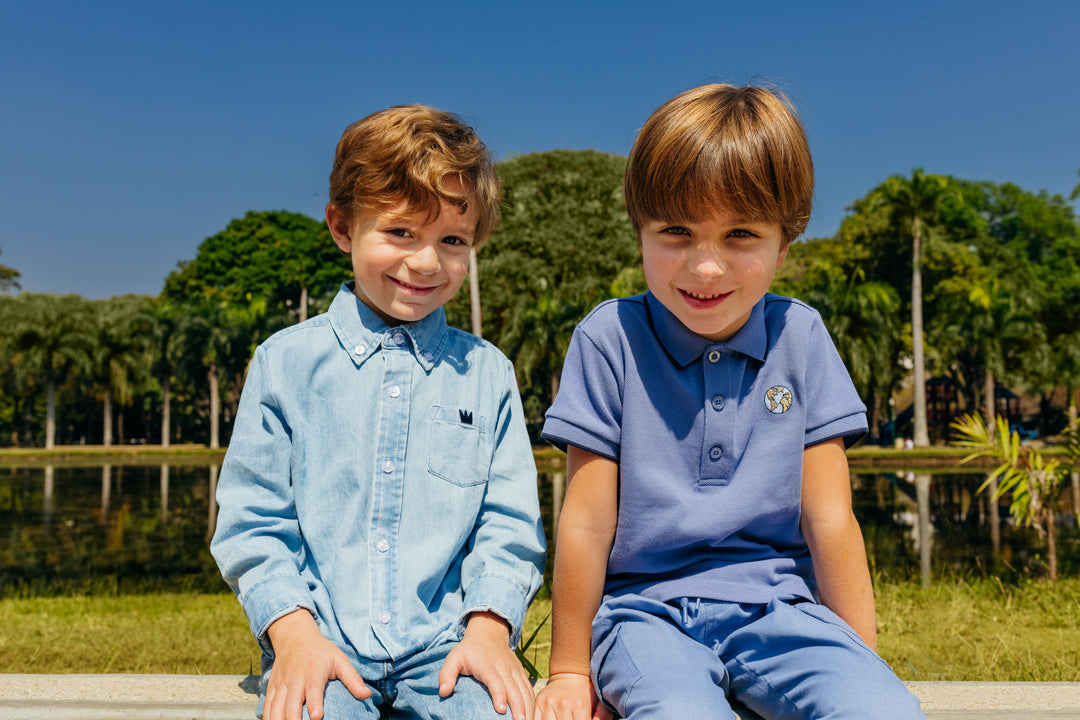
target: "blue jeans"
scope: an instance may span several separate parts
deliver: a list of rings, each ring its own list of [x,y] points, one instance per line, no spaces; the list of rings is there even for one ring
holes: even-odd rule
[[[443,699],[438,694],[438,675],[448,654],[457,643],[453,642],[430,648],[396,662],[361,661],[356,667],[373,696],[365,700],[355,699],[340,681],[333,680],[328,683],[324,697],[324,719],[329,720],[377,720],[381,717],[423,720],[505,720],[510,716],[496,713],[486,687],[469,676],[459,676],[453,694]],[[262,717],[263,703],[271,669],[262,676],[257,717]],[[305,705],[303,719],[310,720]]]
[[[805,720],[816,718],[863,720],[926,720],[919,703],[883,660],[865,645],[855,632],[826,607],[812,602],[789,603],[777,599],[766,605],[748,605],[692,599],[663,603],[631,594],[604,602],[594,622],[592,668],[595,682],[605,702],[625,719],[642,720],[680,718],[718,718],[736,720],[728,696],[769,720]]]

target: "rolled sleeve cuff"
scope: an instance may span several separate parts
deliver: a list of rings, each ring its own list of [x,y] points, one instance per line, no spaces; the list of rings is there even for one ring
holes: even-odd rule
[[[315,611],[314,603],[306,583],[298,575],[280,574],[266,578],[242,594],[240,601],[248,618],[251,630],[264,652],[272,656],[273,650],[267,634],[268,627],[279,618],[301,608],[306,609],[314,615]]]
[[[494,613],[508,622],[511,631],[510,646],[515,647],[519,644],[529,599],[526,589],[521,587],[510,578],[497,575],[488,574],[477,577],[468,587],[458,624],[458,638],[463,637],[470,613],[488,611]]]
[[[547,417],[541,436],[565,453],[567,446],[571,445],[612,460],[618,461],[619,455],[619,442],[607,439],[596,435],[585,430],[580,427],[554,417]]]
[[[805,448],[836,438],[843,438],[845,449],[850,448],[867,434],[868,428],[864,412],[837,419],[818,428],[809,429],[805,436]]]

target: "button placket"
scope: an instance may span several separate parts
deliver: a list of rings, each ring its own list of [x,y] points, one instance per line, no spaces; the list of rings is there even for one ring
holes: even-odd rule
[[[737,397],[739,385],[736,377],[741,374],[737,366],[737,357],[721,346],[712,346],[703,353],[703,433],[700,460],[700,482],[706,485],[725,485],[732,469],[732,459],[735,446],[735,431],[734,427],[737,403],[732,404],[731,399]]]
[[[385,633],[385,641],[393,644],[399,642],[397,634],[400,630],[392,624],[397,605],[398,590],[393,571],[397,553],[395,547],[401,520],[400,512],[405,468],[405,448],[404,439],[408,433],[410,409],[408,401],[412,368],[416,361],[410,352],[393,352],[409,343],[406,334],[400,331],[388,331],[383,338],[382,346],[392,351],[382,353],[384,371],[379,412],[384,420],[379,426],[377,466],[369,531],[371,574],[370,605],[380,633]]]

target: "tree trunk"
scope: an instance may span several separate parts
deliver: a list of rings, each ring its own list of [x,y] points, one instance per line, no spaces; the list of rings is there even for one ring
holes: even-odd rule
[[[116,439],[118,444],[122,446],[125,442],[124,423],[124,405],[120,404],[117,409],[116,418]]]
[[[112,411],[111,388],[106,390],[104,403],[103,422],[103,446],[109,449],[112,445]]]
[[[914,413],[914,425],[913,442],[916,447],[926,447],[930,445],[927,423],[925,365],[923,341],[922,289],[921,272],[921,231],[920,222],[917,217],[913,223],[913,261],[912,284],[912,329],[913,351],[914,389],[913,407]]]
[[[56,393],[55,382],[50,380],[47,385],[47,413],[45,435],[45,445],[46,449],[53,449],[55,445],[56,407]]]
[[[998,486],[998,482],[996,478],[989,482],[986,492],[988,497],[988,510],[990,526],[992,550],[994,556],[996,557],[1000,554],[1001,548],[1001,533],[1000,500],[997,496]]]
[[[479,289],[477,258],[475,249],[470,249],[469,258],[469,277],[470,299],[472,333],[477,337],[482,337],[482,313]]]
[[[1080,387],[1074,388],[1069,387],[1068,390],[1069,403],[1068,401],[1068,428],[1071,430],[1076,430],[1078,425],[1077,412],[1077,408],[1080,403]]]
[[[1050,580],[1055,582],[1058,578],[1058,570],[1056,540],[1056,512],[1051,508],[1044,509],[1044,520],[1046,528],[1048,545],[1047,550]]]
[[[1000,554],[1001,542],[1000,515],[1000,501],[997,497],[998,482],[996,477],[989,482],[987,490],[992,552],[996,558]],[[987,368],[984,377],[984,398],[985,420],[991,440],[996,434],[996,424],[995,379],[993,373]]]
[[[164,529],[167,525],[168,519],[169,490],[170,470],[170,464],[162,464],[160,468],[160,524]]]
[[[931,584],[932,572],[932,556],[933,528],[931,520],[930,498],[931,478],[930,474],[917,474],[915,478],[918,515],[918,530],[921,585],[926,588]]]
[[[163,396],[162,417],[161,444],[163,448],[169,448],[170,440],[171,406],[171,378],[167,373],[162,382]]]
[[[100,520],[103,524],[107,521],[109,508],[111,503],[111,465],[106,464],[102,466],[101,495],[101,501]]]
[[[305,322],[308,316],[307,312],[308,310],[308,289],[306,286],[301,288],[300,301],[298,311],[298,316],[299,322]]]
[[[210,390],[210,449],[219,449],[219,419],[220,407],[218,369],[215,363],[212,362],[208,375]]]

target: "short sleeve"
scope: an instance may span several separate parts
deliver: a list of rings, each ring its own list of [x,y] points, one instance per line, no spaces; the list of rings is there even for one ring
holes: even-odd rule
[[[558,394],[547,413],[542,435],[548,441],[565,451],[569,444],[613,460],[618,460],[621,438],[622,411],[621,374],[622,364],[613,352],[604,352],[579,324],[573,335],[565,358]]]
[[[808,357],[815,360],[807,369],[806,385],[809,392],[809,400],[804,443],[807,447],[837,438],[844,438],[845,447],[851,447],[867,433],[866,407],[860,399],[847,370],[820,316],[816,313],[810,329]]]

